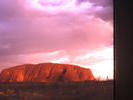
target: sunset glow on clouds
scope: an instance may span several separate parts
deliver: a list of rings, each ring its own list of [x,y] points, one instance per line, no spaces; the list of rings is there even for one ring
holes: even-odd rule
[[[31,7],[36,8],[43,11],[49,12],[53,12],[54,10],[54,12],[67,11],[80,11],[84,9],[90,8],[91,7],[91,3],[84,1],[86,2],[82,2],[82,3],[77,5],[78,1],[77,3],[77,0],[33,0],[35,1],[31,0],[28,0],[28,3]]]
[[[82,66],[87,68],[91,68],[93,72],[96,77],[107,78],[105,77],[113,78],[113,28],[112,21],[113,23],[112,13],[113,15],[112,1],[110,0],[52,0],[5,0],[0,2],[0,65],[1,69],[15,65],[19,64],[30,63],[42,63],[46,62],[63,63],[74,64]]]

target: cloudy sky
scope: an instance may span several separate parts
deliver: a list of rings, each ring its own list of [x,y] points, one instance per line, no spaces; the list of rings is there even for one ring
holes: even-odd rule
[[[4,68],[10,67],[15,65],[29,63],[42,63],[47,62],[64,63],[80,65],[80,66],[92,69],[93,72],[96,77],[107,78],[105,77],[113,78],[113,16],[113,7],[112,0],[1,0],[0,3],[0,71]]]

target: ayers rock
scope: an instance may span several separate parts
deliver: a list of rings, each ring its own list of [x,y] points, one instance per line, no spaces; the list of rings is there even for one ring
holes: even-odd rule
[[[56,82],[60,81],[65,82],[81,81],[90,80],[94,80],[94,77],[90,69],[80,67],[76,65],[63,64],[51,63],[42,63],[40,64],[26,64],[13,67],[6,69],[3,70],[0,74],[0,82]]]

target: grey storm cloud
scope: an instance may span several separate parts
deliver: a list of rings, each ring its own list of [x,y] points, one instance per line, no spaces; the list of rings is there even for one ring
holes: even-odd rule
[[[106,21],[112,21],[113,19],[113,0],[78,0],[78,2],[84,2],[88,1],[93,4],[94,8],[100,6],[98,7],[103,7],[103,9],[102,9],[99,11],[100,10],[92,12],[96,17],[100,17],[102,19]]]
[[[98,17],[99,17],[104,20],[107,21],[112,21],[113,19],[113,0],[99,0],[101,1],[97,0],[89,0],[92,4],[93,2],[93,6],[99,6],[103,7],[103,9],[99,11],[96,11],[94,14]]]

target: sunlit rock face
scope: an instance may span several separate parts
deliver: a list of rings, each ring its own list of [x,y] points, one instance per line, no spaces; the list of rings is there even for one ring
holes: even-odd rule
[[[60,81],[63,82],[78,81],[93,80],[95,79],[90,69],[81,68],[81,67],[74,65],[63,64],[47,63],[43,63],[41,64],[34,65],[30,64],[27,64],[14,67],[8,69],[4,69],[0,74],[0,82],[56,82]]]

